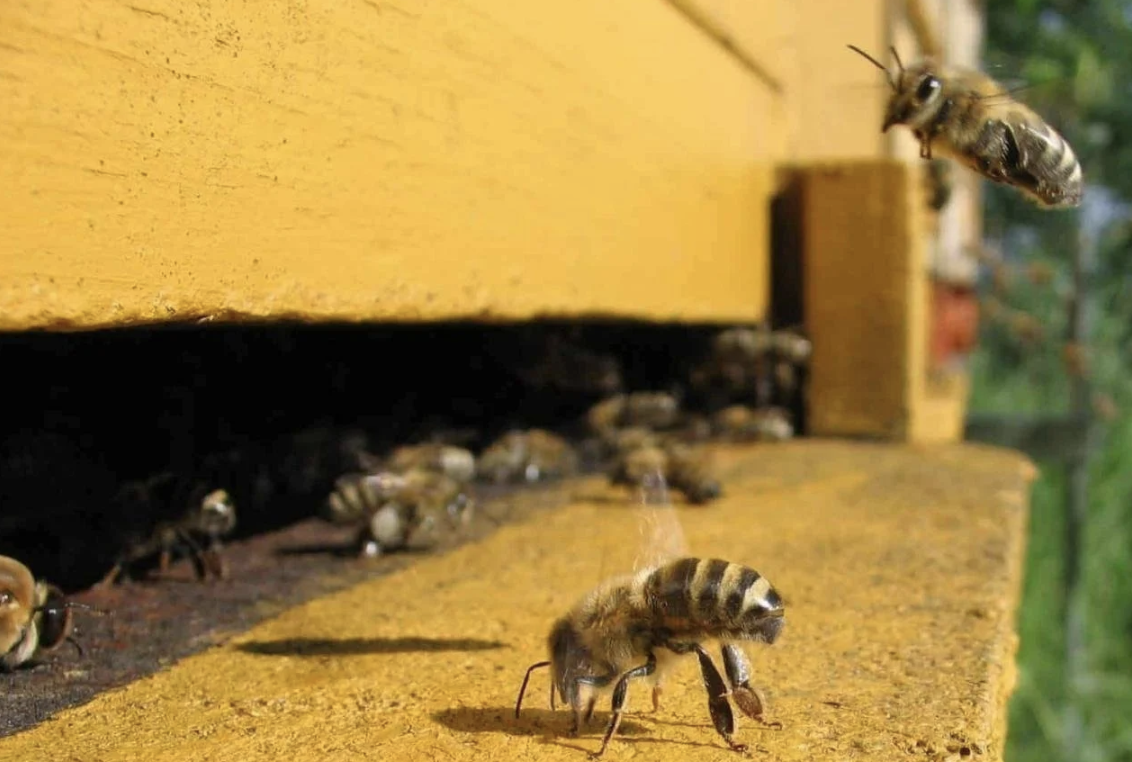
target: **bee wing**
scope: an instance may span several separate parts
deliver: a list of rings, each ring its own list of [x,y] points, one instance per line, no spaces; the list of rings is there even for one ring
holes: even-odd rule
[[[634,562],[634,571],[653,567],[688,554],[688,545],[674,505],[670,499],[666,480],[659,471],[646,475],[641,482],[638,510],[638,524],[641,537],[640,549]]]
[[[1008,134],[1012,136],[1019,155],[1020,166],[1028,166],[1029,160],[1043,155],[1047,150],[1059,148],[1053,145],[1053,141],[1049,135],[1039,132],[1026,125],[1019,125],[1015,127],[1008,126]]]

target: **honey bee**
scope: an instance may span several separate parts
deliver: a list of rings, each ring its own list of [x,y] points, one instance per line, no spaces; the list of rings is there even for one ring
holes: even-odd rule
[[[745,441],[783,441],[793,438],[795,430],[788,411],[779,407],[753,408],[743,405],[732,405],[717,412],[713,420],[715,432],[724,440],[740,442]]]
[[[1053,209],[1079,207],[1083,194],[1083,173],[1077,157],[1066,140],[1030,108],[1012,98],[1006,89],[985,74],[974,70],[946,66],[928,58],[905,68],[896,51],[892,49],[899,71],[897,76],[877,60],[857,47],[850,45],[851,49],[885,72],[892,90],[881,132],[898,125],[908,126],[920,143],[920,158],[933,159],[933,152],[952,158],[993,182],[1012,186],[1042,207]]]
[[[28,663],[38,655],[53,652],[65,642],[71,643],[82,656],[83,648],[73,636],[72,609],[86,609],[100,613],[106,613],[85,605],[66,601],[60,589],[42,580],[36,580],[29,569],[16,559],[0,555],[0,671],[11,671]]]
[[[543,429],[508,431],[480,454],[479,471],[483,479],[498,484],[517,482],[531,483],[551,479],[568,477],[576,473],[579,467],[579,457],[571,444],[561,437]]]
[[[679,491],[693,504],[701,504],[717,498],[722,494],[722,488],[707,452],[701,448],[661,438],[642,436],[636,441],[626,439],[623,443],[623,448],[616,458],[610,478],[612,483],[638,487],[654,474],[658,474]]]
[[[774,363],[774,378],[776,390],[787,398],[795,394],[799,384],[798,380],[799,368],[807,365],[812,354],[812,344],[808,338],[794,330],[781,330],[771,333],[771,344],[775,358]]]
[[[692,385],[700,389],[718,390],[726,396],[736,395],[751,396],[761,405],[771,397],[772,355],[775,350],[775,341],[772,333],[766,325],[732,327],[720,332],[713,340],[709,355],[691,374]]]
[[[812,354],[812,344],[808,338],[794,330],[778,330],[771,333],[771,346],[776,356],[779,360],[797,365],[802,365],[808,362]]]
[[[614,395],[593,405],[586,414],[586,426],[596,437],[600,447],[606,454],[619,452],[620,431],[624,429],[666,430],[680,423],[682,419],[679,399],[674,395],[666,392],[639,391],[631,393]]]
[[[430,442],[419,444],[402,446],[393,450],[386,465],[388,469],[400,473],[419,468],[435,471],[463,483],[469,482],[474,478],[476,471],[476,460],[472,452],[464,448],[436,442]]]
[[[151,532],[144,534],[133,533],[127,540],[118,560],[98,585],[111,585],[134,563],[157,553],[159,557],[159,572],[165,574],[170,567],[173,551],[180,547],[187,549],[198,579],[206,579],[210,576],[221,580],[228,577],[228,566],[223,556],[221,539],[233,531],[236,524],[236,509],[227,491],[223,489],[216,489],[200,495],[207,488],[196,486],[190,493],[187,501],[190,507],[180,516],[172,520],[160,521]],[[120,493],[119,500],[152,506],[156,492],[174,486],[175,477],[171,474],[163,474],[145,482],[128,484]],[[179,502],[179,493],[173,492],[174,500]]]
[[[550,659],[532,664],[525,673],[514,710],[517,719],[532,672],[549,666],[551,674],[551,709],[555,708],[555,694],[573,710],[572,735],[591,719],[598,696],[611,690],[612,715],[595,758],[602,756],[621,721],[630,681],[640,678],[652,683],[652,709],[657,712],[664,678],[678,657],[694,653],[698,659],[714,728],[733,750],[744,751],[746,746],[734,740],[735,723],[729,695],[745,715],[768,725],[778,725],[764,719],[765,701],[750,681],[751,669],[741,644],[748,642],[775,643],[785,624],[783,599],[766,578],[747,566],[718,559],[705,559],[683,556],[649,563],[637,573],[606,580],[580,599],[572,609],[554,623],[546,642]],[[727,683],[703,644],[718,641]],[[644,486],[647,504],[650,494],[663,493],[663,478],[654,473]],[[661,513],[672,508],[657,507]]]
[[[471,518],[475,502],[461,484],[445,474],[416,467],[405,472],[353,473],[340,477],[326,503],[326,517],[335,524],[360,525],[355,545],[359,556],[375,557],[387,552],[405,548],[417,532],[434,530],[437,515],[444,515],[453,526],[467,525]]]
[[[618,394],[597,403],[587,412],[587,422],[592,432],[600,434],[615,428],[630,427],[645,427],[655,429],[664,429],[674,425],[680,418],[680,402],[674,395],[667,392],[649,391],[639,391],[626,394]]]

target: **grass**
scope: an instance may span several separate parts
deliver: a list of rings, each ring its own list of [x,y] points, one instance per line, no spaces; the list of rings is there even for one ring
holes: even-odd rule
[[[1114,372],[1107,387],[1118,389],[1117,400],[1123,409],[1118,418],[1107,425],[1090,462],[1090,497],[1081,550],[1084,632],[1082,675],[1071,683],[1066,668],[1066,559],[1067,469],[1058,463],[1040,463],[1041,475],[1033,487],[1025,585],[1018,623],[1020,638],[1018,687],[1011,701],[1006,756],[1007,762],[1132,762],[1132,638],[1132,384]],[[972,410],[1003,412],[1062,412],[1065,398],[1064,378],[1058,379],[1050,358],[1038,357],[1012,374],[993,369],[992,359],[982,353],[974,359]],[[1075,748],[1066,750],[1067,717],[1080,716],[1080,730]]]

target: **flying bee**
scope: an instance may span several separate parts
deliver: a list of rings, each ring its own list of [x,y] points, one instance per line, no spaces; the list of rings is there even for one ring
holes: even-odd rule
[[[402,473],[389,472],[348,474],[339,478],[326,503],[326,516],[333,523],[360,526],[356,541],[357,553],[363,557],[375,557],[386,552],[404,549],[418,533],[435,529],[437,516],[445,516],[453,527],[466,525],[471,519],[474,501],[463,485],[445,474],[417,467]]]
[[[751,667],[741,644],[749,642],[775,643],[785,624],[783,599],[766,578],[747,566],[722,560],[669,555],[656,551],[641,571],[600,583],[553,624],[546,642],[550,658],[528,667],[518,695],[515,712],[518,719],[524,694],[533,671],[549,666],[551,675],[551,709],[555,708],[555,694],[573,711],[572,735],[591,719],[598,696],[611,690],[612,715],[595,758],[603,754],[621,722],[630,681],[642,678],[652,683],[653,711],[658,711],[663,680],[680,655],[697,655],[714,727],[732,750],[743,751],[747,748],[734,740],[735,720],[728,698],[733,699],[744,714],[768,725],[782,725],[764,720],[765,703],[758,689],[751,685]],[[664,494],[664,479],[655,473],[644,484],[645,502]],[[727,683],[703,644],[718,642]],[[682,544],[672,536],[662,537],[656,529],[660,521],[654,523],[654,538],[674,549]],[[660,515],[671,515],[671,506],[657,505],[652,509]]]
[[[1083,195],[1083,173],[1077,157],[1066,140],[1030,108],[1014,99],[1005,88],[983,73],[974,70],[947,66],[928,58],[905,68],[893,47],[892,52],[898,67],[898,76],[863,50],[851,45],[851,49],[884,71],[892,90],[881,132],[897,125],[907,125],[920,143],[920,157],[929,160],[937,153],[952,158],[993,182],[1012,186],[1043,208],[1069,208],[1079,206]]]
[[[793,438],[795,430],[788,411],[779,407],[754,408],[743,405],[732,405],[717,412],[713,418],[714,428],[719,437],[728,441],[742,442],[747,441],[784,441]]]
[[[127,539],[117,561],[98,585],[110,585],[128,570],[129,566],[156,553],[159,559],[159,572],[164,575],[170,567],[173,551],[180,547],[188,549],[197,579],[224,579],[228,577],[228,565],[222,554],[222,539],[234,530],[236,523],[236,511],[233,501],[225,489],[216,489],[205,492],[207,488],[197,485],[191,489],[185,501],[190,506],[181,515],[171,520],[159,521],[152,531],[147,533],[133,532]],[[119,495],[119,499],[139,506],[153,506],[158,493],[177,487],[174,475],[166,473],[144,482],[127,484]],[[172,493],[171,504],[181,503],[183,493],[178,490]]]
[[[417,468],[436,471],[462,483],[470,482],[476,474],[476,463],[474,454],[465,448],[439,443],[428,442],[420,444],[402,446],[393,450],[386,465],[389,470],[401,473]]]
[[[28,663],[38,655],[53,652],[65,642],[71,643],[82,656],[83,649],[73,635],[72,609],[86,609],[100,613],[106,613],[85,605],[66,601],[60,589],[42,580],[36,580],[29,569],[16,559],[0,555],[0,671],[11,671]]]
[[[679,491],[693,504],[703,504],[722,495],[722,486],[707,452],[702,448],[667,440],[641,437],[637,442],[626,441],[623,448],[617,456],[610,477],[611,483],[639,487],[657,473]]]
[[[543,429],[509,431],[481,452],[479,471],[483,479],[498,484],[518,482],[534,483],[540,481],[567,477],[576,473],[579,467],[579,457],[572,445],[563,438]]]

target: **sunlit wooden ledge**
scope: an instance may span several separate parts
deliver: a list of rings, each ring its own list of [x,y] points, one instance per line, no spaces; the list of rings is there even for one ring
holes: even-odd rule
[[[792,444],[720,451],[728,495],[709,507],[679,509],[691,552],[745,562],[769,577],[787,599],[788,625],[776,646],[751,648],[756,677],[782,730],[769,730],[741,720],[737,736],[769,759],[1002,760],[1007,699],[1014,685],[1015,615],[1020,586],[1031,464],[1013,452],[968,445],[921,447],[801,440]],[[543,656],[545,634],[552,620],[600,578],[631,568],[641,534],[623,493],[592,479],[572,486],[570,502],[445,556],[423,558],[402,571],[305,604],[153,677],[108,694],[23,734],[0,741],[0,759],[191,760],[455,759],[579,760],[600,741],[600,725],[578,739],[567,738],[568,714],[545,708],[546,684],[539,680],[519,721],[511,713],[525,666]],[[695,663],[690,662],[670,681],[659,716],[650,714],[647,690],[630,690],[631,713],[607,755],[611,761],[645,753],[651,759],[734,759],[712,731]],[[473,641],[496,645],[465,652],[443,644]],[[264,646],[290,642],[322,643],[311,651]],[[388,649],[389,642],[420,642],[419,650]]]

